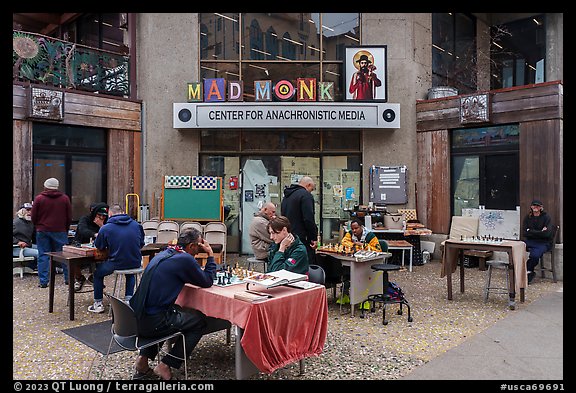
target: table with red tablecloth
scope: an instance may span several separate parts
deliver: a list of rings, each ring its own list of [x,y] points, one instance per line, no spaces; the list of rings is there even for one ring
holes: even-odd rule
[[[196,309],[208,316],[228,320],[239,329],[236,341],[236,377],[243,380],[247,375],[248,366],[241,364],[244,355],[261,372],[270,373],[289,364],[311,356],[317,356],[322,352],[327,334],[328,314],[326,288],[320,285],[310,289],[302,289],[284,286],[267,289],[257,284],[250,284],[250,289],[269,294],[272,298],[256,302],[249,302],[233,298],[235,293],[245,291],[247,287],[246,282],[233,285],[223,286],[215,285],[209,288],[202,288],[189,284],[185,286],[177,299],[176,303],[183,307]]]

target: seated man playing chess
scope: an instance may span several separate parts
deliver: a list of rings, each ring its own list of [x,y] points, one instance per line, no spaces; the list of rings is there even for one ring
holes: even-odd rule
[[[142,276],[140,285],[131,299],[130,303],[138,319],[139,336],[152,338],[179,330],[185,334],[186,345],[186,356],[189,357],[202,336],[203,331],[206,325],[206,316],[198,310],[184,309],[174,303],[185,284],[189,283],[204,288],[211,287],[216,276],[216,265],[212,248],[197,229],[187,229],[180,234],[175,245],[168,245],[167,249],[157,254],[148,264]],[[141,379],[152,373],[164,380],[170,380],[172,376],[171,368],[180,368],[183,362],[183,348],[182,341],[178,339],[166,357],[165,355],[153,370],[149,366],[149,359],[154,359],[158,353],[158,346],[152,346],[141,350],[136,360],[134,379]],[[203,269],[194,257],[200,251],[208,254],[207,263]]]
[[[362,250],[383,252],[379,241],[375,234],[367,229],[357,217],[350,222],[350,230],[346,232],[339,246],[337,246],[337,251],[341,250],[346,253],[352,254],[356,251]],[[321,265],[325,270],[327,279],[331,281],[338,281],[341,276],[344,283],[342,287],[342,296],[337,300],[337,304],[350,304],[349,294],[350,278],[349,267],[345,268],[340,261],[333,257],[328,255],[323,255],[319,261],[317,257],[317,264]]]

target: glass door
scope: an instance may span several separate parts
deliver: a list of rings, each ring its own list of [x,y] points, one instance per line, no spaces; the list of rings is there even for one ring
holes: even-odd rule
[[[272,202],[279,206],[280,204],[280,185],[279,181],[280,163],[280,158],[276,156],[249,156],[242,159],[240,205],[241,203],[241,227],[242,231],[241,246],[241,254],[253,254],[249,236],[249,228],[253,217],[266,202]]]

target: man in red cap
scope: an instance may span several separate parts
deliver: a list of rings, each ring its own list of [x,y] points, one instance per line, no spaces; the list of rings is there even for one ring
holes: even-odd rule
[[[536,199],[531,202],[530,211],[523,221],[522,233],[526,247],[530,254],[527,263],[528,283],[531,283],[536,274],[534,270],[540,259],[545,252],[551,249],[554,245],[551,244],[551,239],[553,235],[551,221],[551,217],[543,210],[543,203]]]

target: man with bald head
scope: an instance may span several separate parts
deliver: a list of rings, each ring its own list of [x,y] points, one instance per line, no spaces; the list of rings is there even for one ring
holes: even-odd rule
[[[269,248],[273,241],[270,236],[268,230],[268,224],[270,220],[276,216],[276,207],[274,203],[270,202],[267,202],[263,204],[258,213],[255,214],[249,229],[249,235],[252,248],[255,257],[258,259],[267,261]]]
[[[298,184],[293,184],[284,189],[284,197],[282,201],[281,208],[282,215],[286,216],[290,220],[292,233],[296,234],[306,246],[309,258],[309,263],[315,263],[315,249],[317,245],[318,228],[315,222],[315,212],[314,199],[311,193],[315,190],[316,186],[314,180],[308,176],[303,176],[300,180]]]

